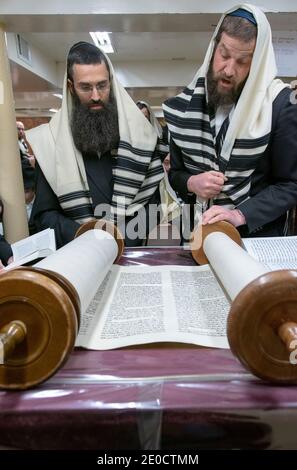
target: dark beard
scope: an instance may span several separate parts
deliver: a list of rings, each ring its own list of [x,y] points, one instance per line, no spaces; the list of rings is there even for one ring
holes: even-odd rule
[[[73,99],[73,106],[71,124],[71,129],[74,143],[77,149],[85,156],[100,153],[102,154],[118,147],[119,139],[118,114],[116,104],[112,92],[110,95],[110,99],[108,103],[98,102],[104,107],[99,110],[92,111],[87,105],[81,103],[78,96],[74,92]]]
[[[212,61],[207,72],[207,84],[208,100],[208,104],[211,110],[215,112],[218,108],[220,106],[236,104],[244,87],[246,80],[238,85],[232,88],[229,92],[225,93],[220,93],[218,89],[218,83],[219,79],[215,78],[213,72]]]

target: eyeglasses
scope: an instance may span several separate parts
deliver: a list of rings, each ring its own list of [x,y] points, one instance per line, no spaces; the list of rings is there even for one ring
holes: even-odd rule
[[[81,92],[83,93],[90,94],[92,93],[94,88],[100,93],[107,91],[110,87],[110,82],[108,81],[103,81],[105,82],[101,82],[95,85],[87,84],[82,83],[78,84],[76,88]]]

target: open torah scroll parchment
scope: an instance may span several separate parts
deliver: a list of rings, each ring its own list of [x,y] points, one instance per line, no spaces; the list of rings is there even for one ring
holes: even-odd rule
[[[118,250],[117,244],[114,238],[107,232],[100,230],[90,230],[58,250],[55,253],[36,264],[35,267],[51,270],[60,274],[66,278],[74,287],[78,293],[81,305],[81,314],[83,315],[117,256]]]
[[[244,246],[250,255],[263,264],[269,267],[270,270],[289,269],[297,269],[297,236],[288,236],[284,237],[272,237],[246,238],[242,240]]]
[[[52,270],[60,273],[70,281],[78,292],[81,302],[81,326],[75,345],[91,349],[112,349],[132,345],[159,342],[174,342],[191,343],[209,347],[228,348],[226,333],[227,318],[230,307],[230,302],[245,285],[268,270],[252,258],[248,254],[225,235],[217,232],[208,236],[205,243],[205,250],[212,266],[192,266],[123,267],[112,264],[117,254],[117,246],[112,236],[99,230],[91,230],[75,240],[75,253],[72,248],[72,242],[35,266]]]

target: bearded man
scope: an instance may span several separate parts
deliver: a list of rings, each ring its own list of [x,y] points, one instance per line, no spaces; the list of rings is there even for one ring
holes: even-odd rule
[[[40,126],[28,132],[27,137],[33,149],[38,163],[37,168],[36,198],[33,209],[34,222],[38,231],[48,227],[54,228],[58,247],[72,240],[80,224],[90,220],[95,215],[104,216],[105,212],[99,209],[108,207],[113,220],[124,219],[126,225],[136,215],[140,235],[133,230],[131,235],[126,233],[125,241],[128,246],[140,244],[150,228],[147,222],[149,204],[158,204],[159,200],[158,185],[163,176],[161,160],[162,153],[158,146],[157,134],[115,77],[112,65],[108,58],[101,50],[89,43],[81,42],[76,44],[70,49],[67,60],[67,72],[64,82],[62,106],[48,124]],[[145,226],[143,231],[140,226],[142,222]]]
[[[244,4],[232,9],[222,16],[211,41],[203,63],[190,85],[179,95],[166,101],[163,106],[171,137],[170,153],[171,157],[170,181],[173,188],[185,202],[194,204],[196,219],[207,225],[224,219],[239,228],[242,236],[281,236],[286,234],[287,212],[297,204],[297,107],[290,102],[291,88],[275,78],[276,68],[269,24],[263,12],[253,5]]]

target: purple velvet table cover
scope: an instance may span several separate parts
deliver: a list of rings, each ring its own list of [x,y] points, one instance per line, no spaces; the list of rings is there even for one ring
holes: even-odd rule
[[[34,389],[21,392],[0,391],[0,445],[26,449],[95,449],[99,450],[130,449],[297,449],[296,429],[297,421],[297,387],[269,385],[254,377],[240,365],[228,350],[184,347],[179,348],[154,346],[108,351],[74,350],[66,364],[54,377]],[[192,265],[193,261],[189,252],[176,248],[143,248],[126,250],[120,264],[175,264]]]

